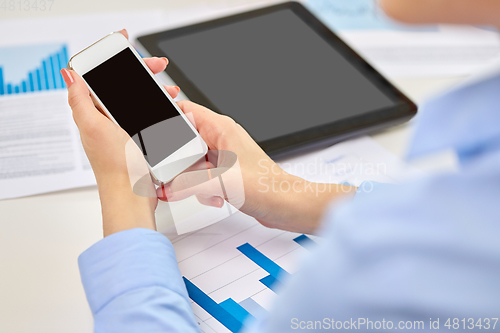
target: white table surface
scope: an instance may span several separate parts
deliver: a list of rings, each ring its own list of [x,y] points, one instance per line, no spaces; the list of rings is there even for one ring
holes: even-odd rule
[[[66,333],[92,332],[93,323],[80,280],[77,263],[77,256],[102,237],[100,205],[96,186],[81,189],[71,190],[10,200],[0,201],[0,332],[11,333],[15,332]],[[237,5],[258,1],[226,0],[210,0],[157,1],[151,0],[131,1],[115,0],[106,2],[99,0],[73,1],[55,0],[51,13],[19,12],[8,13],[0,10],[0,19],[57,15],[111,11],[117,8],[122,10],[147,9],[179,9],[183,7],[209,3],[215,6]],[[418,103],[428,96],[460,80],[457,76],[448,78],[398,79],[393,81],[398,87]],[[376,141],[390,151],[399,156],[403,155],[411,131],[406,124],[373,136]]]

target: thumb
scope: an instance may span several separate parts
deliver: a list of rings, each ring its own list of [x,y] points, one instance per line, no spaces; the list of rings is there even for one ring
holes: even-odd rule
[[[200,203],[206,206],[209,206],[218,208],[222,208],[225,202],[225,201],[222,197],[214,196],[209,197],[202,195],[196,195],[197,198]]]
[[[73,112],[73,117],[78,128],[82,131],[84,131],[94,124],[96,123],[96,117],[104,117],[95,107],[89,92],[88,88],[82,78],[74,71],[66,69],[62,69],[61,74],[67,86],[68,92],[68,102]]]

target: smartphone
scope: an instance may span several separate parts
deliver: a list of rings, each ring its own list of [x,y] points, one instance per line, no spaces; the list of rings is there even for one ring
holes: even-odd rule
[[[166,183],[199,160],[207,153],[207,146],[195,128],[180,109],[125,36],[118,32],[114,32],[105,37],[73,56],[68,63],[68,68],[73,70],[81,76],[88,86],[95,105],[113,121],[124,129],[136,143],[142,152],[147,162],[152,179],[158,185]]]

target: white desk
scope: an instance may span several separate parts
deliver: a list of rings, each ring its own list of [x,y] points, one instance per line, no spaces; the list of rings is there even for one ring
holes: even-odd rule
[[[96,187],[91,187],[17,199],[0,201],[0,332],[76,333],[83,332],[92,332],[93,322],[80,281],[77,263],[78,255],[102,237],[100,206]],[[68,1],[55,0],[52,11],[48,13],[21,12],[7,13],[0,11],[0,19],[19,17],[29,17],[103,11],[110,11],[116,8],[124,10],[160,8],[164,10],[210,2],[215,6],[227,4],[243,4],[243,0],[225,1],[220,0],[160,1],[149,0],[135,1],[120,1],[116,0],[104,2],[100,0]],[[420,102],[423,98],[459,80],[461,78],[441,78],[437,79],[401,79],[393,82],[416,101]],[[379,143],[390,151],[400,156],[403,154],[409,135],[408,127],[404,125],[374,136]]]

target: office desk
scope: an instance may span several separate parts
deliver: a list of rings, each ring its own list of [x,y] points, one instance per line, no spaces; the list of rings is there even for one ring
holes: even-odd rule
[[[80,280],[77,263],[78,255],[102,237],[100,205],[96,186],[11,200],[0,200],[0,332],[75,333],[92,332],[93,323]],[[61,1],[55,0],[54,11],[50,13],[0,13],[0,19],[7,18],[70,14],[79,12],[108,11],[118,7],[123,10],[160,8],[165,10],[171,8],[179,9],[183,5],[207,4],[202,0],[157,2],[152,0],[134,1],[117,1],[103,2],[99,0],[80,2]],[[427,96],[462,79],[461,78],[403,79],[394,80],[395,84],[419,103]],[[379,134],[374,135],[374,139],[387,149],[397,155],[402,156],[409,137],[409,129],[407,125],[402,125]],[[241,4],[246,1],[237,0],[231,1],[213,0],[208,2],[216,6],[227,4]]]

